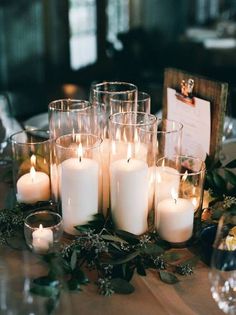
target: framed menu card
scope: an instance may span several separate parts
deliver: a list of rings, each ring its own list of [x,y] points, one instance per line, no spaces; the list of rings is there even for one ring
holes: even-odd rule
[[[227,83],[209,80],[209,79],[180,70],[171,68],[166,68],[164,75],[163,106],[163,118],[178,121],[183,124],[182,143],[182,154],[199,157],[205,159],[207,153],[212,159],[217,158],[221,146],[224,118],[227,103],[228,85]]]

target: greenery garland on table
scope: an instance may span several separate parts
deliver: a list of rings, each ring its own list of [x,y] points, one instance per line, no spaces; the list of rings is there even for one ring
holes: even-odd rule
[[[178,282],[182,276],[191,275],[198,257],[194,255],[192,259],[185,260],[181,252],[177,250],[171,250],[170,245],[161,239],[155,231],[150,232],[140,237],[124,231],[115,230],[111,218],[105,219],[102,215],[96,214],[92,221],[83,226],[76,226],[81,235],[74,239],[63,243],[57,251],[41,256],[42,260],[48,264],[48,274],[33,281],[31,292],[48,297],[50,301],[47,305],[48,313],[50,314],[58,300],[62,289],[77,291],[82,290],[82,286],[89,283],[88,271],[95,270],[97,275],[96,283],[100,294],[110,295],[114,293],[129,294],[133,292],[134,288],[130,282],[135,272],[141,276],[145,276],[147,269],[151,268],[156,270],[161,281],[170,284]],[[200,219],[200,230],[205,226],[217,222],[223,211],[236,211],[236,176],[231,170],[236,168],[236,159],[224,166],[218,161],[212,164],[207,158],[207,171],[205,187],[211,197],[210,206],[203,210]],[[0,213],[0,242],[10,245],[13,237],[20,234],[23,239],[23,227],[25,215],[31,210],[28,205],[17,204],[13,209],[3,209]],[[199,236],[199,231],[195,234]]]

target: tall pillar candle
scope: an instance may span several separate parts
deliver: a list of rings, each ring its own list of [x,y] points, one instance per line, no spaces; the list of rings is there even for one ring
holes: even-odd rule
[[[70,234],[76,234],[75,226],[87,223],[92,217],[92,216],[98,212],[98,199],[99,191],[98,187],[99,183],[99,165],[97,161],[86,158],[71,158],[61,162],[61,192],[62,212],[65,231]]]
[[[111,182],[110,186],[111,190],[111,209],[112,217],[117,228],[138,235],[146,232],[148,226],[147,222],[148,210],[148,166],[146,162],[134,159],[121,159],[112,163],[110,169]]]

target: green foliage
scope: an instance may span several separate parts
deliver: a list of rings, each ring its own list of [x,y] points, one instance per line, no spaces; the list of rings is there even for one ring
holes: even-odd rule
[[[236,174],[232,170],[236,168],[236,159],[224,165],[218,160],[216,161],[211,161],[207,156],[206,162],[207,174],[206,172],[205,188],[206,190],[210,189],[213,195],[213,196],[222,197],[223,195],[232,196],[236,196]]]

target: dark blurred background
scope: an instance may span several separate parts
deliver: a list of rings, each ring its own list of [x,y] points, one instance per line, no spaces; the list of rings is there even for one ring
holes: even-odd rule
[[[12,115],[20,119],[24,119],[34,114],[47,111],[48,102],[55,99],[66,97],[88,98],[89,87],[92,82],[106,80],[120,80],[136,83],[140,89],[151,94],[152,100],[152,112],[156,112],[162,105],[162,95],[163,75],[165,67],[175,67],[209,77],[214,80],[227,81],[230,85],[230,103],[232,115],[236,116],[236,0],[230,0],[44,0],[0,0],[0,93],[7,93],[11,104]]]

